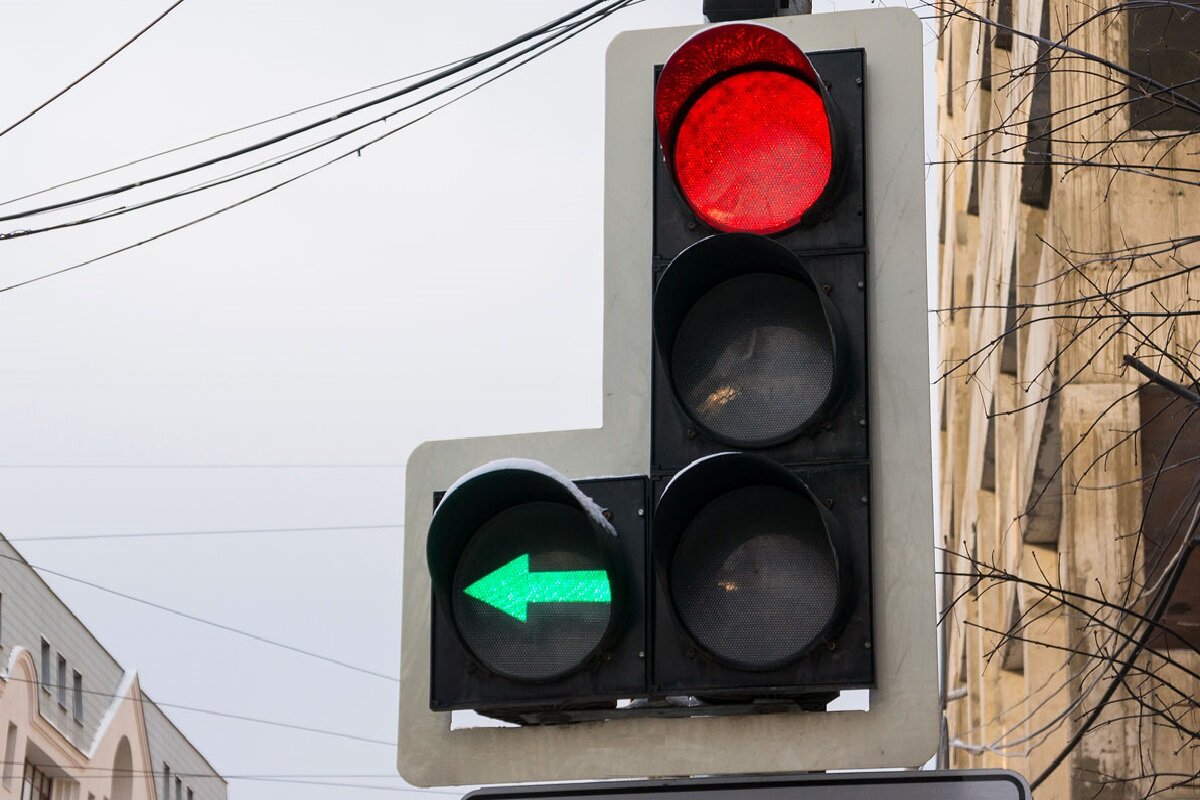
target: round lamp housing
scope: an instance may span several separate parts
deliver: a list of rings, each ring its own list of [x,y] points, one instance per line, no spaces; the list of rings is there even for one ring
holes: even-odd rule
[[[807,56],[781,32],[759,24],[734,23],[707,28],[689,39],[670,56],[659,75],[655,93],[655,115],[660,144],[676,187],[697,218],[716,231],[778,234],[813,218],[839,185],[846,159],[836,107]]]
[[[773,461],[754,454],[723,453],[696,461],[670,481],[656,508],[653,523],[653,546],[657,577],[674,615],[696,646],[720,663],[741,670],[766,671],[790,665],[837,632],[844,618],[852,581],[838,523],[799,478]]]
[[[427,558],[434,595],[440,611],[478,664],[494,674],[519,682],[538,683],[558,680],[586,667],[610,648],[621,629],[627,603],[627,567],[614,530],[599,507],[570,481],[539,462],[514,459],[488,465],[460,479],[444,496],[433,514],[427,542]]]

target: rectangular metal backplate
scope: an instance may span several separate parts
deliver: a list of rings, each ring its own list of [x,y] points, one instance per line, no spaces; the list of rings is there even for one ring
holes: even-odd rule
[[[939,735],[933,563],[933,530],[923,152],[922,29],[916,14],[902,8],[784,17],[763,21],[811,51],[863,48],[867,125],[869,288],[871,513],[876,679],[867,710],[676,718],[648,718],[506,728],[451,729],[450,712],[429,710],[431,589],[424,553],[433,493],[490,460],[515,457],[538,459],[571,478],[650,474],[651,319],[647,269],[653,254],[652,215],[652,81],[648,77],[698,26],[627,32],[614,39],[607,56],[605,178],[603,416],[602,428],[425,443],[415,450],[407,464],[398,764],[402,777],[419,786],[663,776],[719,775],[921,765],[935,751]]]
[[[1030,800],[1031,792],[1025,779],[1017,773],[1005,770],[949,770],[913,772],[864,772],[836,774],[807,774],[765,777],[720,778],[662,781],[614,781],[598,783],[486,788],[467,794],[463,800],[650,800],[660,797],[670,800]]]

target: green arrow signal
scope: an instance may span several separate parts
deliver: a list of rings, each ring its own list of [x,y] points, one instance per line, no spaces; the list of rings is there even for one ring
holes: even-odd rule
[[[576,602],[611,603],[611,592],[607,573],[603,570],[529,572],[530,554],[523,554],[466,587],[463,591],[469,596],[494,607],[522,622],[527,622],[529,603]]]

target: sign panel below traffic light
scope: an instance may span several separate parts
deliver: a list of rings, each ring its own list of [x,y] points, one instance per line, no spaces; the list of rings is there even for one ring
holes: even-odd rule
[[[485,788],[466,794],[463,800],[1031,800],[1032,795],[1025,777],[1010,770],[938,770],[910,772],[860,772],[845,774],[801,774],[770,777],[716,778],[660,781],[633,781]]]

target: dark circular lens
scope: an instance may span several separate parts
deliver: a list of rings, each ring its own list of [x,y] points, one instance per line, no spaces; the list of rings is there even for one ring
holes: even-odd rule
[[[699,425],[724,442],[742,446],[771,445],[799,433],[825,402],[832,390],[834,378],[834,344],[825,312],[815,291],[804,282],[776,273],[753,273],[721,282],[699,299],[683,319],[674,342],[670,366],[675,390],[686,411]]]
[[[606,640],[612,619],[611,587],[608,563],[582,510],[556,502],[531,502],[504,510],[478,529],[461,553],[452,583],[452,612],[462,638],[481,664],[494,673],[524,681],[543,681],[560,677],[581,667]]]
[[[673,604],[695,642],[719,660],[751,670],[780,667],[808,651],[837,615],[840,592],[838,564],[820,513],[811,500],[795,492],[774,486],[749,486],[725,493],[704,507],[683,530],[673,556],[669,581]]]

